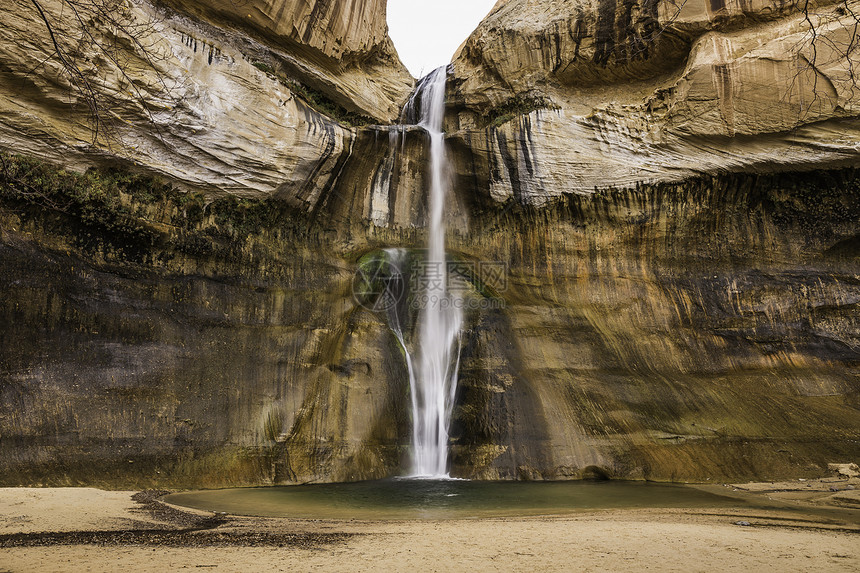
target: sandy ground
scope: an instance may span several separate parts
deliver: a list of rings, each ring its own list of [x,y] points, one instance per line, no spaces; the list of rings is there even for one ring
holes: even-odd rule
[[[123,527],[137,504],[131,498],[134,492],[105,491],[92,488],[0,488],[0,534],[23,532],[66,531]]]
[[[738,571],[860,571],[860,510],[836,509],[805,498],[796,511],[752,510],[608,510],[558,517],[406,522],[314,521],[228,517],[217,523],[201,512],[159,512],[157,501],[144,502],[132,492],[110,492],[80,488],[28,489],[0,488],[0,572],[53,571],[167,571],[186,569],[225,571],[350,571],[681,571],[685,572]],[[766,487],[749,487],[743,495],[771,496]],[[826,485],[808,494],[819,500],[832,493]]]

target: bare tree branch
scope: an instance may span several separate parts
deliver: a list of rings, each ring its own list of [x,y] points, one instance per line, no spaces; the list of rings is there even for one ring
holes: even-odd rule
[[[139,105],[151,123],[153,131],[158,134],[159,128],[154,116],[151,93],[142,82],[143,78],[134,76],[132,58],[139,58],[143,69],[151,69],[161,97],[173,99],[173,90],[159,66],[169,57],[169,52],[160,55],[156,42],[147,45],[146,40],[154,31],[154,22],[149,19],[139,20],[123,0],[59,0],[60,14],[51,14],[40,0],[29,0],[46,29],[54,50],[40,65],[54,58],[59,64],[62,74],[66,76],[72,92],[87,108],[93,144],[101,141],[109,146],[118,141],[113,120],[120,117],[113,109],[118,101],[128,101],[128,94]],[[118,80],[113,86],[110,75],[116,73]],[[128,91],[123,93],[124,85]]]

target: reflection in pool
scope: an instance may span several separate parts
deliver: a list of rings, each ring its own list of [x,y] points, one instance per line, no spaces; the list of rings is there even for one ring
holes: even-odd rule
[[[626,481],[500,482],[453,480],[387,479],[367,482],[194,491],[168,495],[165,502],[192,508],[238,515],[311,519],[444,519],[564,514],[596,509],[722,507],[744,505],[737,498],[720,495],[689,486]]]

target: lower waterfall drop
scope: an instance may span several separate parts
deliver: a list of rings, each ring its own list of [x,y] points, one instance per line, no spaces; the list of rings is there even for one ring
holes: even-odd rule
[[[460,345],[459,340],[463,319],[462,307],[448,288],[447,263],[445,247],[445,225],[443,220],[445,200],[448,193],[448,169],[443,130],[447,68],[442,66],[424,78],[407,106],[406,110],[430,135],[430,187],[428,199],[428,248],[423,264],[417,271],[421,273],[423,291],[421,298],[424,305],[419,318],[416,368],[410,368],[410,382],[413,416],[413,453],[411,477],[437,479],[448,479],[448,440],[457,383]]]

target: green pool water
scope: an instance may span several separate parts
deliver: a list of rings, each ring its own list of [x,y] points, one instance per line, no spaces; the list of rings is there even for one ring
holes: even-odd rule
[[[367,482],[193,491],[173,494],[164,498],[168,503],[191,508],[237,515],[310,519],[453,519],[563,514],[599,509],[646,508],[736,507],[745,503],[737,498],[720,495],[689,486],[626,481],[500,482],[453,480],[449,481],[402,479],[389,479]]]

